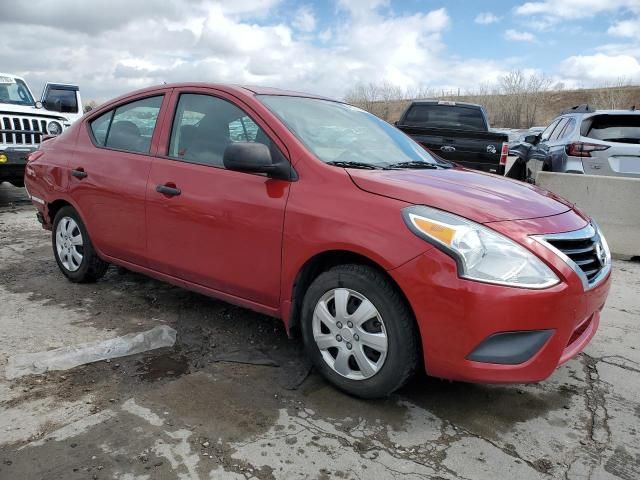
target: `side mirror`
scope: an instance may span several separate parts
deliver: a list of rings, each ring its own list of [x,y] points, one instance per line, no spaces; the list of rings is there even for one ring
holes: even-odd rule
[[[235,142],[227,146],[224,152],[223,159],[224,167],[230,170],[252,173],[261,173],[266,174],[272,178],[286,180],[292,180],[292,171],[291,167],[287,161],[283,159],[274,164],[269,147],[261,143],[249,142]]]
[[[531,135],[527,135],[524,139],[524,142],[534,145],[537,144],[540,138],[540,134],[535,134]]]

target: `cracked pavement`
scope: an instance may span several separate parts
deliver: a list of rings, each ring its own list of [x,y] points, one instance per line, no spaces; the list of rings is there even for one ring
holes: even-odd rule
[[[51,252],[49,233],[41,229],[30,206],[20,204],[21,190],[0,186],[0,479],[299,479],[626,479],[640,479],[640,263],[614,261],[614,284],[596,337],[581,355],[559,368],[549,380],[533,385],[488,386],[443,381],[420,376],[392,397],[377,401],[361,401],[339,393],[308,368],[298,341],[288,339],[279,321],[112,267],[104,279],[93,285],[72,285],[59,273]],[[4,373],[7,360],[12,355],[101,340],[148,329],[165,324],[177,330],[176,346],[60,371],[7,380]]]

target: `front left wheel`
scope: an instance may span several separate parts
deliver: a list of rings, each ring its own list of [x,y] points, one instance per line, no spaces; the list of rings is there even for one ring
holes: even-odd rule
[[[72,207],[68,206],[60,209],[55,216],[53,225],[52,240],[53,249],[57,264],[64,275],[73,282],[82,283],[94,282],[103,276],[106,272],[109,264],[99,258],[92,244],[85,226],[77,212]]]
[[[304,298],[301,322],[303,338],[306,351],[321,374],[338,388],[361,398],[375,398],[387,396],[400,387],[411,377],[417,366],[419,357],[418,334],[412,313],[397,289],[385,275],[373,268],[362,265],[340,265],[321,274],[312,282]]]

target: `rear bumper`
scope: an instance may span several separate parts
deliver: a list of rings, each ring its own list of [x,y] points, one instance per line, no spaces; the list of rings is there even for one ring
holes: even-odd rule
[[[550,376],[558,366],[580,353],[594,336],[600,321],[600,311],[604,306],[610,287],[610,274],[595,287],[585,291],[579,278],[560,258],[552,254],[548,256],[561,281],[555,286],[541,290],[522,289],[481,283],[458,278],[456,263],[440,250],[434,249],[389,272],[404,292],[414,311],[421,337],[425,369],[429,375],[456,380],[487,383],[525,383],[541,381]],[[537,335],[532,332],[547,332]]]

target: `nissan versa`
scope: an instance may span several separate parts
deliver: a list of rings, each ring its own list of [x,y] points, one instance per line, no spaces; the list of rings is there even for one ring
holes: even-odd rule
[[[320,372],[334,385],[359,397],[382,397],[401,387],[420,366],[431,376],[474,382],[535,382],[547,378],[556,367],[579,353],[595,334],[610,285],[611,260],[607,244],[597,225],[565,200],[530,185],[462,168],[434,156],[396,128],[362,110],[337,101],[275,89],[188,83],[149,88],[119,98],[89,113],[57,137],[47,140],[28,159],[24,181],[41,223],[52,232],[53,253],[62,273],[75,283],[99,280],[111,263],[282,319],[289,330],[300,329],[307,352]]]

